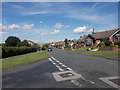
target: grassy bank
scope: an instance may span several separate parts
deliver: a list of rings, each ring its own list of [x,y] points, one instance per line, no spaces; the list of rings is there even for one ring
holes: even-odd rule
[[[84,52],[81,54],[85,54],[98,56],[107,57],[118,56],[119,55],[120,57],[120,52],[114,51],[91,51],[89,52]]]
[[[19,56],[17,56],[5,59],[2,61],[2,69],[6,69],[18,66],[27,64],[42,60],[43,60],[49,57],[50,56],[47,51],[43,51],[45,52],[39,52],[31,53]]]

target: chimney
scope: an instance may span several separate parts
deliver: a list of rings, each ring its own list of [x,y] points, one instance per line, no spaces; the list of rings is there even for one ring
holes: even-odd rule
[[[92,34],[96,33],[94,31],[94,27],[93,30]]]

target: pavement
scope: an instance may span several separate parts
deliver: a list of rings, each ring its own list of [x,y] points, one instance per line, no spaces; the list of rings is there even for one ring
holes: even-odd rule
[[[2,87],[5,88],[112,88],[114,87],[105,82],[99,79],[101,78],[110,77],[114,77],[118,76],[118,71],[119,73],[118,66],[118,62],[120,61],[108,59],[105,58],[92,56],[79,54],[75,53],[71,53],[64,50],[53,48],[53,51],[49,52],[51,55],[51,57],[45,60],[41,61],[35,63],[22,66],[2,71],[2,82],[3,80]],[[69,73],[67,74],[61,74],[65,72]],[[59,76],[61,75],[62,77]]]

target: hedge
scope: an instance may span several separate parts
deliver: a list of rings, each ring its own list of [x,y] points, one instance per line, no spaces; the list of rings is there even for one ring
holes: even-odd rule
[[[32,52],[36,52],[37,51],[37,47],[2,47],[2,58],[11,57],[12,56],[24,54]]]

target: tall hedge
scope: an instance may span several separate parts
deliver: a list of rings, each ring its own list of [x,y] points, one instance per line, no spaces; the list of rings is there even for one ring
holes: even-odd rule
[[[24,54],[32,52],[36,52],[37,51],[37,47],[2,47],[2,58],[11,57],[12,56]]]

